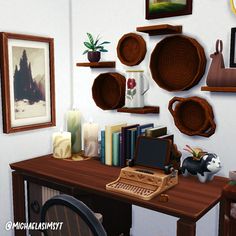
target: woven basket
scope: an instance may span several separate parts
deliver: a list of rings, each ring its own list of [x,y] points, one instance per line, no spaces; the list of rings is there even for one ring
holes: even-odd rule
[[[192,136],[197,135],[205,137],[209,137],[214,134],[216,127],[214,120],[214,114],[211,106],[205,99],[198,97],[193,97],[185,98],[175,97],[169,101],[169,109],[174,119],[175,124],[180,131],[185,134]],[[175,108],[174,106],[175,103]]]
[[[119,40],[117,48],[117,53],[118,57],[121,62],[122,63],[128,66],[132,66],[137,65],[143,60],[146,54],[146,45],[145,41],[142,36],[139,35],[134,33],[130,33],[126,34]]]
[[[93,99],[98,107],[99,107],[104,110],[108,110],[120,108],[124,106],[125,102],[125,84],[126,80],[125,77],[118,73],[103,73],[98,76],[94,81],[92,88],[92,93]]]
[[[202,46],[194,39],[186,36],[180,35],[171,36],[164,39],[157,44],[151,55],[150,68],[154,81],[162,88],[169,91],[181,91],[189,89],[198,83],[204,74],[206,65],[206,58],[204,50]]]

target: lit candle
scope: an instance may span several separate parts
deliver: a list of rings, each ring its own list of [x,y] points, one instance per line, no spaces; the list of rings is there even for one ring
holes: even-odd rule
[[[67,131],[70,132],[71,132],[71,139],[72,145],[71,143],[72,149],[72,153],[79,153],[81,150],[81,114],[79,110],[73,109],[67,113]]]
[[[90,122],[89,123],[85,123],[83,126],[83,132],[84,150],[85,156],[90,157],[94,157],[98,156],[98,130],[99,132],[98,124],[97,124]]]
[[[61,158],[62,159],[71,157],[71,133],[69,132],[64,132],[60,131],[60,132],[53,133],[52,137],[53,147],[53,157],[57,158]]]

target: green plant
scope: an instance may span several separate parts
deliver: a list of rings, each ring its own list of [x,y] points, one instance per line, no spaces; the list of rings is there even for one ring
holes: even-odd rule
[[[97,52],[95,51],[104,52],[108,52],[108,50],[104,49],[104,45],[107,44],[111,43],[107,41],[105,41],[101,43],[99,43],[100,39],[98,35],[94,41],[94,37],[89,33],[87,33],[88,39],[88,41],[84,42],[85,47],[89,49],[87,49],[82,53],[84,54],[88,53],[90,51]]]
[[[201,148],[193,148],[188,145],[187,144],[185,149],[184,147],[184,150],[192,154],[193,155],[193,159],[198,160],[200,160],[205,153]]]

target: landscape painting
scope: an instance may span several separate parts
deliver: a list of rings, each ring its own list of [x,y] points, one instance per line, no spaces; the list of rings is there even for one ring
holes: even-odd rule
[[[146,19],[153,19],[167,17],[183,15],[190,14],[192,13],[192,0],[146,0]]]
[[[53,39],[34,36],[30,36],[6,33],[1,33],[1,48],[7,48],[1,59],[3,97],[4,127],[4,132],[8,133],[31,129],[46,127],[51,126],[55,124],[55,108],[54,101],[55,97],[54,90],[54,78],[53,49]]]

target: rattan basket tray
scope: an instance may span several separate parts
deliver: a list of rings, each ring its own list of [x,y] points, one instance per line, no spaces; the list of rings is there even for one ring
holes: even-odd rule
[[[177,35],[165,38],[157,44],[151,55],[150,68],[154,81],[162,88],[169,91],[179,91],[186,90],[192,87],[197,84],[205,73],[206,62],[206,58],[204,50],[202,46],[194,39],[186,36],[181,35]]]
[[[143,60],[146,54],[146,45],[145,41],[142,36],[139,35],[134,33],[130,33],[126,34],[119,40],[117,48],[117,53],[118,57],[121,62],[122,63],[128,66],[132,66],[137,65]]]
[[[125,77],[118,73],[102,73],[95,79],[92,88],[92,93],[93,99],[98,107],[99,107],[104,110],[108,110],[120,108],[124,106],[125,102],[125,81],[126,81]]]
[[[192,136],[197,135],[205,137],[210,137],[215,132],[216,126],[214,119],[214,114],[211,106],[204,98],[196,97],[183,98],[179,97],[175,97],[169,101],[169,109],[174,119],[175,124],[180,131],[185,134]]]

